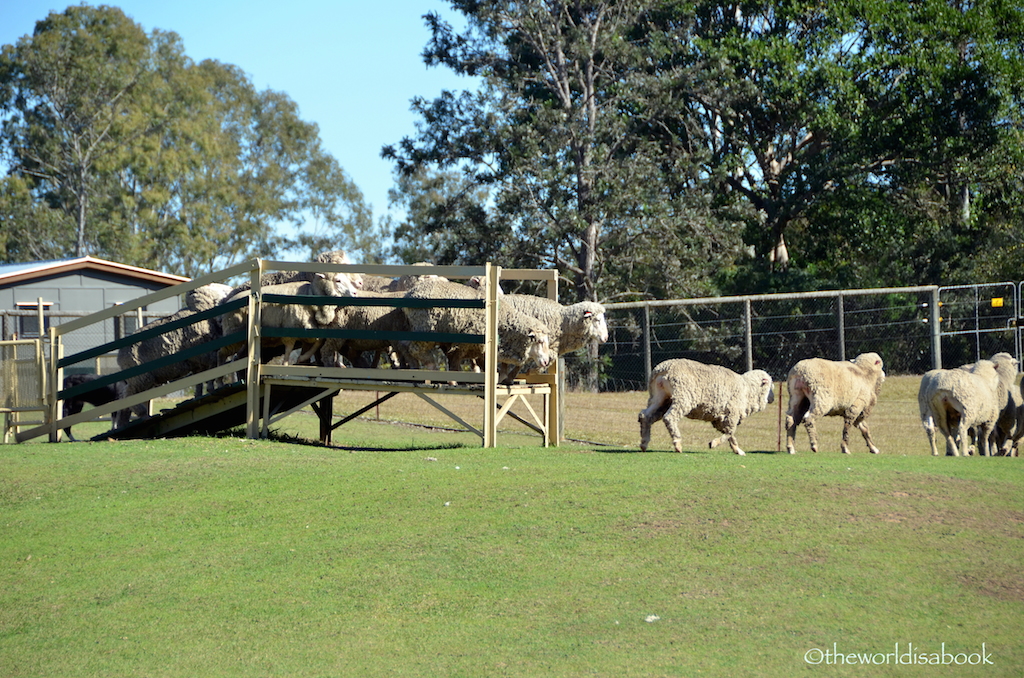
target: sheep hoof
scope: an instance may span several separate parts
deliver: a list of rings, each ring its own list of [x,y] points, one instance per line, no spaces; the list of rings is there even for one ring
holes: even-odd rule
[[[735,454],[739,455],[740,456],[745,456],[745,452],[741,449],[737,449],[736,451],[735,449]]]
[[[717,438],[709,442],[709,448],[712,449],[716,448],[720,443],[720,439]]]

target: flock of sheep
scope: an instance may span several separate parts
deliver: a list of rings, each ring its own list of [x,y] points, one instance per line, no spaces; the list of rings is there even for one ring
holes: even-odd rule
[[[593,341],[603,342],[609,339],[604,307],[591,301],[565,305],[535,295],[502,295],[498,310],[498,359],[502,380],[508,382],[522,370],[546,367],[554,357],[577,349]],[[204,345],[248,328],[248,304],[219,316],[179,327],[120,349],[117,360],[121,370],[154,363],[159,366],[118,383],[118,397],[130,396],[243,357],[247,349],[244,341],[203,352]],[[328,329],[363,330],[371,333],[426,332],[453,334],[486,334],[483,308],[418,308],[383,306],[347,306],[265,303],[261,311],[261,326],[288,329]],[[443,359],[451,371],[468,367],[479,372],[483,362],[483,345],[427,341],[392,341],[382,338],[312,340],[296,337],[262,337],[261,354],[265,360],[281,355],[284,364],[308,362],[334,367],[372,367],[383,358],[400,367],[435,369]],[[482,282],[474,279],[463,285],[435,275],[405,276],[394,279],[354,274],[292,273],[265,274],[260,281],[262,295],[362,297],[425,299],[483,299]],[[251,294],[248,283],[237,287],[214,283],[197,288],[186,295],[186,309],[148,325],[147,329],[178,322]],[[115,413],[114,429],[128,425],[132,414],[147,416],[145,403]],[[319,254],[317,263],[350,264],[343,251]],[[192,356],[176,363],[160,366],[158,359],[177,353]],[[296,349],[302,350],[297,358],[291,358]]]
[[[373,367],[383,359],[398,367],[437,369],[442,359],[449,370],[483,369],[482,345],[429,341],[393,341],[383,338],[397,332],[485,334],[483,309],[293,304],[263,304],[260,325],[274,328],[364,330],[359,339],[261,338],[261,350],[264,360],[280,355],[285,364],[309,362],[332,367]],[[1024,432],[1024,400],[1015,379],[1019,362],[1007,353],[955,369],[931,370],[922,377],[919,393],[920,416],[933,454],[937,455],[935,430],[945,437],[947,455],[967,455],[974,449],[982,456],[1014,453]],[[650,374],[648,406],[639,413],[640,447],[644,452],[650,444],[652,424],[663,419],[677,453],[682,450],[681,419],[708,421],[722,435],[708,443],[713,448],[726,441],[736,455],[744,455],[734,434],[742,421],[774,401],[773,378],[761,369],[739,374],[725,367],[680,358],[663,361]],[[245,356],[246,342],[237,342],[204,352],[204,345],[248,328],[248,305],[209,319],[188,324],[188,318],[251,294],[248,284],[235,287],[215,283],[197,288],[186,295],[186,309],[146,326],[175,325],[170,331],[122,348],[117,359],[122,371],[150,363],[157,366],[84,399],[96,404],[130,396]],[[815,422],[826,415],[843,417],[841,452],[849,454],[849,430],[856,425],[871,452],[877,454],[866,420],[876,403],[885,376],[880,355],[867,352],[848,362],[813,358],[799,361],[788,373],[787,451],[793,455],[796,426],[805,425],[813,452],[819,451]],[[522,371],[546,367],[554,357],[609,338],[604,307],[591,301],[567,305],[532,295],[502,294],[498,320],[498,371],[505,384]],[[482,281],[473,278],[463,285],[435,275],[404,276],[393,279],[362,275],[282,272],[264,275],[259,282],[264,295],[430,299],[483,299]],[[114,429],[128,424],[132,414],[147,416],[145,403],[114,413]],[[343,251],[321,253],[315,261],[330,264],[350,264]],[[82,410],[82,399],[65,401],[65,415]],[[156,361],[178,352],[187,357],[170,365]]]
[[[939,455],[935,442],[936,429],[945,437],[947,455],[966,456],[974,449],[981,456],[1014,454],[1024,431],[1024,403],[1021,386],[1014,384],[1019,362],[1007,353],[997,353],[990,358],[955,369],[932,369],[922,377],[918,397],[920,415],[933,455]],[[704,364],[686,359],[670,359],[659,364],[650,374],[648,406],[639,413],[641,451],[648,449],[652,423],[663,419],[677,453],[682,450],[679,424],[682,417],[709,422],[723,435],[709,442],[712,448],[727,440],[735,454],[743,455],[734,434],[745,417],[760,411],[774,400],[772,379],[765,371],[753,370],[741,375],[725,367]],[[849,432],[854,425],[860,430],[871,454],[881,452],[873,443],[866,420],[876,403],[885,376],[880,355],[867,352],[850,361],[836,361],[814,358],[799,361],[789,372],[787,379],[789,402],[786,419],[788,453],[795,454],[794,438],[797,425],[805,424],[813,452],[819,451],[815,420],[826,415],[843,417],[841,452],[849,454]]]

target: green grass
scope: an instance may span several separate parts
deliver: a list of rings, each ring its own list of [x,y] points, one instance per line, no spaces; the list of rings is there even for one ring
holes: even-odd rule
[[[341,429],[344,449],[228,438],[3,447],[0,474],[0,675],[7,676],[735,676],[1017,676],[1024,665],[1024,574],[1024,471],[1019,459],[935,458],[888,449],[886,454],[732,454],[699,448],[707,425],[692,423],[693,453],[625,454],[626,448],[570,444],[550,449],[534,447],[536,438],[506,435],[502,449],[483,450],[474,436],[357,421]],[[834,645],[844,652],[885,653],[911,642],[918,652],[990,653],[994,665],[967,667],[807,665],[805,652]]]

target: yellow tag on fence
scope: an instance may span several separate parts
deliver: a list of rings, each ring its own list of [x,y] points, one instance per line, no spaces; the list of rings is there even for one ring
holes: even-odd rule
[[[991,306],[994,308],[1002,308],[1004,304],[1004,298],[1001,297],[997,298],[991,298]]]

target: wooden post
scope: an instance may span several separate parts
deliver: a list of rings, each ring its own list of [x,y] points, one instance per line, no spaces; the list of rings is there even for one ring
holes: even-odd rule
[[[332,441],[332,434],[333,406],[334,396],[336,392],[333,391],[318,402],[319,408],[314,408],[319,417],[320,429],[320,442],[324,445],[331,445]]]
[[[486,290],[485,311],[485,342],[484,423],[484,448],[496,447],[496,430],[497,426],[496,403],[498,340],[497,317],[499,298],[497,293],[500,277],[500,267],[485,263]]]
[[[55,328],[51,327],[49,331],[51,368],[48,373],[53,377],[46,380],[47,370],[43,369],[39,372],[43,381],[40,385],[40,393],[46,407],[45,423],[52,426],[49,436],[49,442],[60,442],[61,430],[52,425],[60,418],[59,405],[57,398],[57,393],[60,389],[63,379],[63,369],[58,367],[59,362],[63,357],[63,347]],[[37,343],[37,350],[41,355],[44,351],[44,344],[42,340],[42,332],[40,332],[40,338]]]
[[[564,360],[555,355],[553,365],[548,371],[553,374],[554,382],[551,386],[551,394],[548,398],[547,426],[551,445],[557,447],[564,436],[563,424],[564,420]],[[557,302],[558,298],[558,271],[551,271],[547,287],[548,298]]]
[[[260,279],[262,274],[263,264],[262,260],[256,259],[250,274],[251,284],[249,302],[249,321],[247,342],[248,350],[247,379],[246,387],[247,391],[247,437],[251,439],[258,439],[260,434],[259,425],[260,374],[261,362],[261,294]]]

